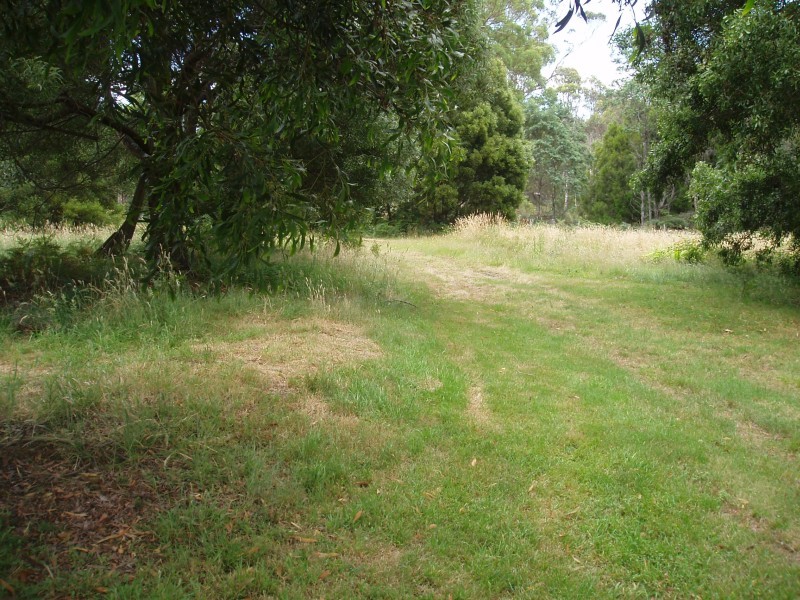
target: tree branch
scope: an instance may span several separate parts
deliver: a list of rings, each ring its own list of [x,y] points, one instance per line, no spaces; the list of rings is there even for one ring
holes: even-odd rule
[[[133,144],[139,148],[140,154],[149,155],[149,148],[146,140],[133,129],[122,123],[118,122],[90,107],[80,103],[67,95],[62,95],[60,101],[78,113],[93,119],[97,119],[102,124],[124,135]],[[130,145],[126,142],[126,147],[130,150]]]

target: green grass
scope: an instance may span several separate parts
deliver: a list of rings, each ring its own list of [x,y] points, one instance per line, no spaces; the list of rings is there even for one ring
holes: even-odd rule
[[[283,266],[284,291],[267,296],[238,288],[216,297],[125,288],[107,293],[64,326],[26,336],[4,332],[0,347],[3,477],[17,486],[0,498],[0,576],[20,597],[217,598],[276,597],[460,598],[797,597],[800,592],[800,353],[800,286],[769,272],[647,258],[681,240],[669,233],[466,224],[446,236],[369,242],[339,259],[299,257]]]

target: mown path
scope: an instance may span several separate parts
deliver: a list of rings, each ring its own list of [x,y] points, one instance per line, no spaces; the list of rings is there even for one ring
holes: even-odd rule
[[[523,496],[508,494],[493,509],[529,525],[551,569],[567,568],[570,585],[582,582],[596,593],[745,596],[755,593],[789,597],[800,592],[800,403],[800,354],[796,352],[800,323],[798,310],[743,296],[738,288],[682,279],[656,279],[637,272],[609,277],[599,273],[531,269],[524,271],[507,265],[485,264],[467,251],[430,254],[401,243],[402,272],[427,286],[437,299],[426,311],[434,332],[469,382],[464,411],[492,444],[491,460],[496,485],[528,490]]]

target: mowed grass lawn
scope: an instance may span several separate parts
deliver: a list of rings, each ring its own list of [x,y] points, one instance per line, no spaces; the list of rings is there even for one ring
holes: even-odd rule
[[[674,261],[672,249],[690,234],[531,226],[515,228],[475,219],[445,236],[369,241],[334,261],[327,251],[289,261],[287,290],[270,296],[238,288],[218,297],[118,286],[65,325],[32,335],[3,332],[0,352],[2,436],[0,454],[0,592],[18,597],[211,598],[754,598],[800,597],[800,285],[767,272]]]

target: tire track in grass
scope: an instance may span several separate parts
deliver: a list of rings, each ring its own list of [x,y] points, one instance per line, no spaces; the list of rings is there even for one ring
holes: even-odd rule
[[[733,358],[719,353],[719,343],[726,342],[727,331],[684,331],[668,329],[670,318],[653,318],[658,314],[634,302],[613,302],[625,297],[631,286],[640,285],[633,281],[626,285],[618,282],[612,298],[576,293],[566,288],[575,286],[573,280],[562,277],[525,274],[508,268],[464,266],[458,261],[416,254],[411,258],[414,265],[424,264],[427,284],[440,300],[473,305],[490,303],[508,309],[517,309],[522,317],[536,324],[568,345],[571,352],[614,364],[642,386],[679,404],[676,408],[665,410],[654,404],[662,418],[677,410],[687,423],[682,430],[688,434],[688,422],[704,422],[711,432],[717,423],[729,422],[745,447],[736,451],[737,458],[716,457],[710,472],[731,484],[739,479],[736,469],[741,467],[741,458],[751,454],[766,454],[770,460],[796,462],[796,455],[787,451],[784,438],[768,426],[753,419],[754,411],[742,400],[711,413],[707,407],[722,403],[721,388],[702,374],[716,372],[733,379],[745,377]],[[773,556],[776,552],[794,562],[795,532],[774,533],[777,505],[762,499],[760,509],[771,517],[759,517],[759,528],[752,528],[748,519],[736,519],[740,526],[759,539],[759,545]],[[794,415],[785,389],[770,390],[770,398],[763,399],[750,392],[749,405],[760,406],[762,411],[777,411],[787,423]],[[467,412],[485,403],[486,385],[485,381],[480,387],[472,386]],[[474,351],[462,350],[462,357],[471,354],[466,368],[477,381]],[[471,325],[479,326],[488,322],[478,309]],[[730,520],[730,511],[723,502],[718,518]],[[702,488],[688,482],[697,493],[705,494]],[[647,402],[653,405],[655,396],[649,394]],[[754,492],[764,486],[752,487]]]

